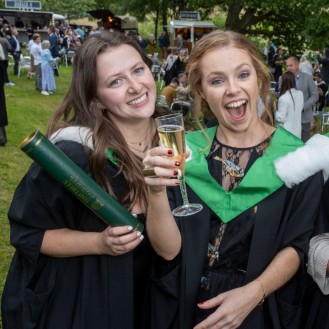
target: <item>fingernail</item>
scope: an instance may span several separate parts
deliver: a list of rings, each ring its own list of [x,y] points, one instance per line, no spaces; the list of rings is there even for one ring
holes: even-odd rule
[[[173,155],[173,151],[172,150],[168,150],[167,153],[169,155]]]
[[[175,161],[175,166],[179,167],[180,165],[180,161]]]
[[[205,302],[201,302],[197,303],[198,306],[202,306],[204,303]]]
[[[140,240],[143,240],[144,238],[144,236],[142,234],[140,237]]]
[[[130,225],[128,228],[128,231],[132,231],[133,229],[132,225],[131,227]]]
[[[132,217],[133,215],[136,219],[137,218],[137,214],[132,213]]]
[[[173,173],[174,176],[178,176],[178,171],[176,170],[174,170]]]
[[[180,185],[180,181],[178,180],[176,180],[175,183],[176,185]]]
[[[141,232],[137,232],[137,236],[140,237],[141,236]]]

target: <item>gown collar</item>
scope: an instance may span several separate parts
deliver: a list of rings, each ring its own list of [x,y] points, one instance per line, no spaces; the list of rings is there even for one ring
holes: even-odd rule
[[[279,126],[275,132],[268,147],[265,151],[262,157],[258,158],[251,167],[236,188],[229,192],[223,189],[221,185],[210,175],[208,168],[207,157],[210,151],[209,144],[209,139],[200,131],[188,134],[186,136],[188,148],[191,150],[191,159],[186,162],[186,167],[185,176],[186,182],[190,187],[219,217],[222,221],[226,223],[233,219],[251,207],[252,207],[279,189],[285,183],[277,176],[274,166],[274,160],[290,152],[303,145],[303,142]],[[216,133],[217,127],[205,129],[212,142]]]

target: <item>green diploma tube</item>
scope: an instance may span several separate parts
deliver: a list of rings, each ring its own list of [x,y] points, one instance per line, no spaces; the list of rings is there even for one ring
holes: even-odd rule
[[[131,213],[113,198],[100,186],[67,156],[53,144],[40,132],[36,131],[25,139],[20,146],[21,150],[23,151],[54,178],[61,183],[83,203],[104,221],[111,226],[119,226],[130,225],[136,230],[142,232],[144,228],[143,224],[136,219]]]

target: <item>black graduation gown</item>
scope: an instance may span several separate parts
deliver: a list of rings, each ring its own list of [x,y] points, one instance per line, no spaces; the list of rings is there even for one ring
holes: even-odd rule
[[[11,242],[16,250],[8,275],[2,297],[2,313],[3,329],[37,329],[41,328],[54,329],[133,329],[134,325],[134,284],[133,275],[135,252],[140,246],[147,254],[151,250],[147,239],[132,253],[128,253],[118,257],[93,255],[67,258],[54,258],[40,254],[40,248],[45,230],[65,228],[82,231],[101,232],[108,226],[59,183],[55,181],[42,169],[37,164],[33,164],[17,188],[8,214],[11,228]],[[87,171],[87,156],[81,144],[69,141],[62,141],[56,145],[82,168]],[[115,176],[117,168],[108,161],[107,168],[112,185],[119,200],[121,199],[126,189],[126,185],[122,175]],[[142,268],[141,280],[149,278],[148,267]],[[143,299],[139,294],[139,304],[142,309]],[[147,257],[150,261],[150,255],[144,254],[138,256]],[[139,325],[140,329],[148,327]]]
[[[264,303],[253,310],[239,328],[246,329],[299,329],[299,324],[302,296],[302,286],[305,273],[305,263],[308,250],[309,238],[313,230],[316,211],[319,204],[322,182],[322,174],[320,173],[309,178],[291,190],[283,186],[266,198],[257,204],[257,213],[245,280],[245,284],[251,281],[264,271],[278,251],[287,246],[293,246],[299,254],[303,265],[293,278],[284,286],[275,293],[267,297]],[[191,202],[203,203],[204,209],[199,213],[188,217],[176,218],[181,231],[183,244],[180,255],[170,263],[159,259],[152,276],[153,282],[152,304],[156,306],[152,315],[152,328],[163,329],[192,329],[200,282],[207,253],[210,225],[210,210],[192,190],[188,188],[188,195]],[[168,191],[172,208],[183,203],[178,187]],[[244,216],[249,210],[239,215]],[[308,200],[307,205],[303,200]]]
[[[4,62],[0,60],[0,127],[3,127],[8,125],[8,120],[6,107],[5,94],[4,88],[5,80],[5,70]]]
[[[319,288],[310,275],[308,275],[307,280],[306,292],[304,298],[303,321],[303,329],[329,329],[329,295],[324,295]],[[329,181],[327,181],[323,192],[319,215],[317,219],[315,229],[314,236],[318,234],[325,233],[329,233]]]

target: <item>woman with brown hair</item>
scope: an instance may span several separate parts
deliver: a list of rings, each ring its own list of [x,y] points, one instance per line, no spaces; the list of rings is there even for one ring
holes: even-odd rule
[[[109,227],[59,183],[55,182],[38,164],[33,164],[17,188],[8,214],[11,227],[11,242],[16,249],[2,297],[2,320],[4,329],[30,328],[65,329],[79,328],[140,329],[148,328],[147,313],[148,286],[152,251],[145,232],[133,231],[131,226]],[[47,135],[57,146],[111,195],[140,220],[144,222],[148,202],[147,190],[141,171],[145,151],[157,144],[158,139],[154,122],[156,95],[156,86],[150,69],[151,63],[135,41],[121,33],[104,33],[89,36],[77,51],[74,60],[71,86],[62,103],[50,119]]]
[[[282,80],[281,84],[280,95],[278,102],[278,109],[275,113],[275,118],[277,123],[301,139],[301,130],[302,132],[301,119],[302,113],[304,106],[304,97],[302,91],[296,89],[296,84],[295,75],[291,72],[285,72],[282,76]]]
[[[195,102],[196,118],[202,108],[210,109],[220,124],[211,128],[187,134],[186,140],[190,155],[186,163],[185,175],[189,202],[203,204],[203,210],[195,215],[174,218],[170,211],[183,203],[176,179],[170,178],[175,161],[166,157],[167,148],[158,147],[148,151],[144,161],[146,167],[154,167],[155,177],[145,177],[149,188],[149,203],[147,225],[149,237],[162,265],[156,273],[153,299],[160,310],[153,323],[153,328],[226,328],[260,329],[281,328],[299,328],[299,319],[304,268],[308,249],[308,241],[311,235],[321,194],[322,178],[320,172],[289,189],[279,177],[274,165],[277,159],[303,145],[299,139],[280,127],[276,129],[262,120],[256,111],[259,98],[268,108],[270,74],[254,44],[245,36],[234,32],[217,30],[205,36],[197,42],[191,53],[187,69],[189,81]]]

